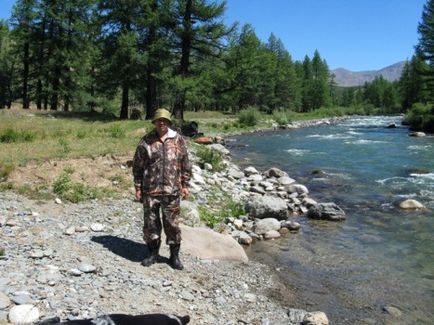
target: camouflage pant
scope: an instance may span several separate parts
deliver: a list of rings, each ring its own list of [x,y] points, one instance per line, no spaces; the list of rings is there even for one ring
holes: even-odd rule
[[[179,226],[180,202],[180,196],[146,196],[143,198],[144,216],[143,236],[145,243],[149,244],[150,242],[158,240],[161,237],[162,225],[164,226],[164,231],[166,235],[166,242],[168,245],[181,243],[181,232]],[[160,208],[161,210],[162,218],[160,218]]]

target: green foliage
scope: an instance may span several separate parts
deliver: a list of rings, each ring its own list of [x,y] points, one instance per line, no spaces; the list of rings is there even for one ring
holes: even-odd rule
[[[273,119],[280,125],[285,125],[291,122],[291,113],[286,111],[274,111],[273,114]]]
[[[434,133],[434,109],[428,105],[424,105],[419,103],[416,103],[409,112],[405,115],[405,122],[409,124],[412,130],[422,131],[430,133]]]
[[[223,158],[221,154],[217,151],[209,148],[205,146],[200,146],[197,151],[197,157],[199,158],[200,162],[202,165],[206,163],[208,163],[212,165],[213,169],[213,171],[221,171],[224,167],[222,163],[223,162]]]
[[[5,248],[4,247],[0,247],[0,256],[4,256],[5,254]]]
[[[15,170],[15,165],[11,164],[5,164],[0,162],[0,182],[6,180],[7,180],[8,176]]]
[[[29,131],[25,131],[25,130],[21,131],[8,128],[0,133],[0,142],[4,143],[23,142],[32,142],[35,138],[35,134]]]
[[[240,112],[238,116],[238,121],[241,125],[250,126],[256,126],[261,118],[261,116],[258,110],[253,108],[249,108],[241,111]]]
[[[81,183],[75,182],[71,179],[72,170],[65,169],[61,175],[54,181],[53,186],[53,192],[58,195],[63,199],[67,200],[73,203],[77,203],[82,201],[99,198],[109,197],[113,195],[113,192],[107,189],[101,188],[92,187]]]
[[[127,131],[120,126],[122,125],[116,124],[107,129],[107,131],[110,137],[115,138],[121,138],[125,137]]]
[[[237,218],[245,214],[244,206],[240,203],[234,201],[231,197],[224,193],[218,201],[214,196],[210,199],[207,205],[200,206],[198,209],[201,220],[208,226],[212,228],[218,224],[225,221],[229,217]]]

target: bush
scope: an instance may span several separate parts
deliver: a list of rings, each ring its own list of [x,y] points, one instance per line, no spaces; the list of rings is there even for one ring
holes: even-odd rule
[[[410,125],[411,130],[428,132],[429,133],[434,133],[434,109],[427,105],[419,104],[421,103],[416,103],[408,113],[405,117],[405,123]]]
[[[273,119],[280,125],[285,125],[291,122],[291,119],[287,113],[288,112],[282,111],[274,111],[273,114]]]
[[[84,184],[72,181],[71,177],[72,171],[66,168],[63,173],[56,179],[53,185],[53,192],[59,195],[63,199],[67,200],[73,203],[77,203],[83,201],[98,198],[102,198],[106,196],[112,196],[113,192],[106,189],[91,187]]]
[[[202,165],[206,163],[208,163],[212,165],[214,171],[221,171],[223,168],[223,158],[221,154],[215,150],[209,148],[205,146],[200,146],[198,150],[197,151],[197,156],[199,160]]]
[[[249,108],[244,110],[240,111],[238,118],[238,122],[242,125],[249,126],[253,126],[257,125],[261,117],[259,111],[253,108]]]
[[[7,129],[0,133],[0,142],[4,143],[23,142],[30,142],[34,140],[35,136],[35,134],[29,131],[17,131],[13,129]]]
[[[229,217],[237,218],[245,214],[244,206],[240,202],[235,202],[232,198],[225,194],[222,200],[211,200],[207,206],[200,206],[198,209],[201,220],[208,226],[212,228],[218,224],[225,221]],[[209,206],[217,207],[218,210],[212,210]]]
[[[0,182],[6,180],[7,180],[8,176],[14,171],[15,167],[13,164],[6,164],[0,163]]]

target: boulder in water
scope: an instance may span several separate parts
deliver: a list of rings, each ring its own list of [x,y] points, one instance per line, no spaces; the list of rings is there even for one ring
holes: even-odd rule
[[[417,201],[413,199],[409,199],[405,200],[398,204],[401,209],[411,210],[420,209],[424,209],[425,207],[424,205]]]
[[[307,213],[307,216],[312,219],[323,219],[333,221],[341,221],[346,219],[346,215],[345,213],[339,206],[332,202],[328,203],[319,203],[316,205],[310,207]]]

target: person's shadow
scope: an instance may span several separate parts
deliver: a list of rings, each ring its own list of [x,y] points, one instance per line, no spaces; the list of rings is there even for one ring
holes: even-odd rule
[[[133,262],[141,262],[145,257],[149,256],[149,250],[147,245],[140,243],[127,239],[109,235],[104,235],[100,236],[92,236],[91,240],[101,245],[117,255]],[[168,258],[160,256],[157,261],[159,263],[168,263]]]

